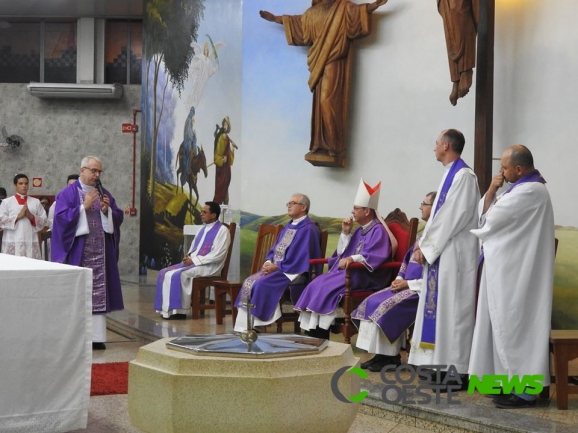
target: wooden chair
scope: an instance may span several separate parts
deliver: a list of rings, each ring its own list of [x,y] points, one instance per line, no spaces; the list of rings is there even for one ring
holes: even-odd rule
[[[51,238],[52,231],[48,229],[48,231],[41,232],[40,236],[41,240],[40,244],[43,257],[45,261],[50,261],[50,252],[49,241]]]
[[[553,355],[555,376],[550,376],[550,383],[556,383],[557,403],[558,409],[567,409],[568,393],[568,378],[567,380],[568,362],[573,358],[568,358],[569,353],[568,348],[573,344],[567,339],[572,335],[567,333],[576,332],[578,331],[565,331],[551,330],[549,342],[549,352]],[[545,385],[539,397],[546,399],[550,398],[550,387]],[[560,384],[560,390],[558,390],[558,377],[564,377],[567,379],[562,379],[566,385]],[[555,237],[555,253],[554,257],[556,258],[559,240]],[[479,291],[479,278],[476,293],[476,308],[477,306],[477,298]],[[557,371],[556,368],[558,362],[561,362],[560,369],[560,376]],[[555,353],[556,351],[555,346],[557,346],[559,355],[557,360]],[[552,371],[552,358],[550,361],[550,371]],[[578,340],[573,343],[578,346]],[[578,339],[578,334],[573,335]],[[564,393],[565,395],[565,404],[564,401]]]
[[[281,317],[275,322],[277,325],[277,333],[282,333],[283,322],[294,322],[294,334],[300,334],[301,330],[299,324],[299,313],[295,311],[289,311],[291,312],[282,313]],[[283,304],[294,304],[299,299],[292,299],[291,292],[292,285],[289,285],[280,301],[281,312],[283,309]],[[321,231],[320,242],[321,242],[320,249],[321,257],[325,257],[328,238],[328,231]],[[311,279],[311,275],[315,274],[313,269],[318,265],[310,265],[310,271],[308,281],[303,284],[306,285]],[[320,226],[316,223],[318,227]]]
[[[200,316],[204,316],[204,310],[211,310],[216,308],[216,304],[213,304],[205,302],[205,289],[208,287],[213,286],[215,281],[218,280],[226,279],[227,277],[229,266],[236,230],[236,223],[230,223],[229,225],[225,224],[229,228],[230,238],[230,242],[223,267],[220,275],[207,277],[197,277],[193,278],[192,287],[191,305],[192,311],[192,318],[195,320],[200,318]]]
[[[232,313],[232,322],[235,323],[236,317],[236,312],[234,304],[239,294],[243,281],[233,282],[227,281],[227,276],[226,274],[212,283],[215,291],[216,324],[223,324],[224,316],[228,313]],[[258,272],[265,261],[265,257],[274,244],[283,227],[282,225],[266,225],[262,224],[259,227],[254,255],[250,272],[251,275]],[[231,310],[226,310],[226,296],[229,295],[231,302]]]
[[[569,383],[568,370],[568,365],[569,361],[578,358],[578,330],[552,330],[550,338],[550,346],[554,361],[555,383],[557,406],[557,410],[568,410],[568,394],[578,394],[578,385],[574,382]],[[547,395],[542,397],[549,398],[549,387],[543,387],[548,389]]]
[[[406,253],[415,241],[417,233],[418,219],[414,218],[408,220],[407,215],[397,208],[388,215],[385,220],[392,233],[398,242],[398,248],[392,261],[387,262],[381,265],[379,269],[391,269],[391,279],[383,282],[383,288],[387,287],[399,271],[404,257]],[[351,313],[360,305],[362,301],[375,292],[351,287],[351,273],[366,270],[362,263],[353,263],[347,267],[345,274],[345,292],[340,304],[343,310],[344,316],[343,323],[338,323],[331,328],[334,333],[343,333],[345,343],[349,344],[352,336],[357,333],[357,329],[353,324],[351,320]],[[318,260],[311,260],[312,264],[321,263],[327,263],[327,259],[322,259]]]

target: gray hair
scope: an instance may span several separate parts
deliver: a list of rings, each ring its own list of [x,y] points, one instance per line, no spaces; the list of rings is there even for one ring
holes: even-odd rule
[[[310,209],[310,200],[308,196],[304,194],[300,193],[294,193],[293,196],[300,196],[301,198],[300,200],[301,204],[305,205],[306,207],[305,213],[308,214]]]
[[[93,160],[100,164],[102,167],[102,162],[98,157],[94,156],[87,156],[83,158],[81,162],[81,168],[84,167],[86,167],[90,160]]]
[[[426,193],[426,197],[431,197],[432,203],[434,202],[437,195],[437,191],[433,191],[431,192],[427,194]]]

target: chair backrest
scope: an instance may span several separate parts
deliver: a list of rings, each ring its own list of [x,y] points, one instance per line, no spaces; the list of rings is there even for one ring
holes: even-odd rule
[[[319,229],[320,235],[320,252],[321,254],[319,258],[324,258],[326,254],[326,251],[328,239],[328,231],[323,230],[318,222],[315,222],[316,227]]]
[[[41,247],[43,256],[45,261],[50,261],[50,254],[49,241],[51,238],[52,231],[48,230],[50,231],[43,232],[41,235]]]
[[[407,215],[398,208],[397,208],[386,216],[385,221],[398,242],[398,248],[393,259],[394,261],[401,262],[409,249],[414,243],[417,235],[418,219],[414,218],[408,220]]]
[[[229,228],[230,238],[230,242],[225,260],[224,265],[221,272],[221,278],[226,280],[228,275],[229,265],[233,247],[236,231],[236,223],[232,222],[229,224],[223,224]]]
[[[250,273],[253,274],[259,271],[265,261],[265,257],[274,244],[279,234],[283,228],[283,225],[271,225],[261,224],[259,227],[254,255]]]
[[[322,229],[321,234],[321,254],[320,258],[324,258],[326,254],[326,250],[328,241],[328,231],[325,230],[324,232]]]

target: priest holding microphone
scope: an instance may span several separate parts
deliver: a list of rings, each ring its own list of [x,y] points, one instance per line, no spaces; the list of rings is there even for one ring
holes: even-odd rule
[[[51,260],[55,262],[85,267],[93,270],[93,338],[93,349],[105,349],[106,333],[106,312],[124,309],[118,266],[120,230],[124,215],[122,210],[118,208],[112,195],[101,186],[100,178],[103,172],[101,159],[93,156],[86,156],[81,162],[79,179],[62,190],[57,196],[53,226]]]

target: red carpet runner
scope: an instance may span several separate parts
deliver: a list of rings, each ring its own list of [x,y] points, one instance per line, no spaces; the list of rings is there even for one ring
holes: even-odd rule
[[[117,362],[111,363],[92,364],[91,385],[90,396],[102,395],[123,394],[127,394],[128,390],[128,362]]]

